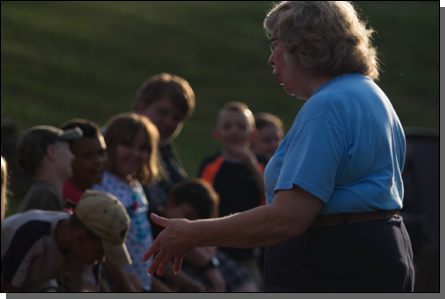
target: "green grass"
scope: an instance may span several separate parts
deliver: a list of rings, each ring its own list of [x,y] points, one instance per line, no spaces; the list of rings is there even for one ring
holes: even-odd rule
[[[271,2],[17,2],[1,1],[1,62],[2,120],[7,119],[16,123],[20,131],[34,125],[45,124],[57,126],[74,117],[90,119],[102,126],[114,114],[130,110],[136,89],[148,77],[161,72],[167,72],[187,78],[195,92],[197,104],[195,112],[176,141],[184,165],[191,177],[195,176],[202,158],[219,148],[210,135],[218,109],[227,101],[241,101],[247,103],[253,112],[265,111],[279,115],[288,129],[303,103],[300,99],[289,97],[278,84],[267,61],[270,54],[262,24],[264,17],[271,6]],[[364,17],[377,32],[374,43],[380,53],[383,71],[379,84],[391,100],[404,126],[439,128],[439,2],[372,2],[358,2]]]

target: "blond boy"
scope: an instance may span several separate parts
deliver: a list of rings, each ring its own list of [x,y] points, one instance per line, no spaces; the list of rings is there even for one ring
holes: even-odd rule
[[[229,102],[220,111],[217,118],[217,126],[213,132],[215,140],[221,144],[223,150],[204,159],[200,168],[199,177],[210,183],[220,196],[219,215],[220,217],[252,209],[264,203],[264,193],[263,172],[266,163],[265,159],[256,156],[250,148],[250,143],[256,135],[255,122],[252,112],[248,108],[246,104],[238,102]],[[259,288],[262,289],[262,279],[259,268],[258,261],[260,252],[259,248],[240,249],[236,248],[220,248],[227,254],[245,266],[256,280]]]

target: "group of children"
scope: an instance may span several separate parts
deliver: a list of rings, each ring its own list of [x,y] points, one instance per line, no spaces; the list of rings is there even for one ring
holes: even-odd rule
[[[280,120],[273,115],[264,113],[254,116],[244,103],[228,102],[219,112],[213,136],[221,145],[222,151],[203,159],[197,179],[188,179],[172,141],[179,134],[183,124],[192,114],[195,104],[194,93],[187,81],[179,77],[163,73],[146,80],[137,92],[133,113],[124,113],[113,116],[102,129],[91,121],[76,118],[58,128],[47,126],[36,126],[22,133],[18,143],[19,166],[33,177],[34,181],[23,199],[18,213],[6,218],[2,225],[1,260],[2,291],[72,291],[156,292],[183,291],[253,292],[263,290],[261,258],[262,249],[206,248],[195,248],[185,257],[182,271],[175,275],[170,265],[162,276],[146,274],[151,261],[142,262],[142,256],[163,228],[153,223],[149,216],[152,212],[167,218],[185,218],[191,220],[219,217],[241,212],[264,204],[264,187],[262,174],[267,163],[283,138],[283,128]],[[6,166],[2,157],[2,220],[5,212]]]

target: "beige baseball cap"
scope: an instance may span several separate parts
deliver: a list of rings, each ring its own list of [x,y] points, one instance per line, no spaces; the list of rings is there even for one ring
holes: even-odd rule
[[[108,193],[100,191],[86,190],[75,208],[75,214],[82,223],[96,235],[101,238],[106,258],[116,265],[121,267],[130,265],[132,262],[125,244],[129,229],[130,219],[124,206],[120,203],[116,197]]]

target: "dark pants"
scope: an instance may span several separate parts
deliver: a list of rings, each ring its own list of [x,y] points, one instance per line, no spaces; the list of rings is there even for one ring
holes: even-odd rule
[[[413,257],[410,239],[401,216],[385,220],[376,220],[342,225],[338,225],[309,228],[303,235],[273,246],[267,247],[265,257],[265,280],[267,292],[412,292],[414,288],[414,272]]]

